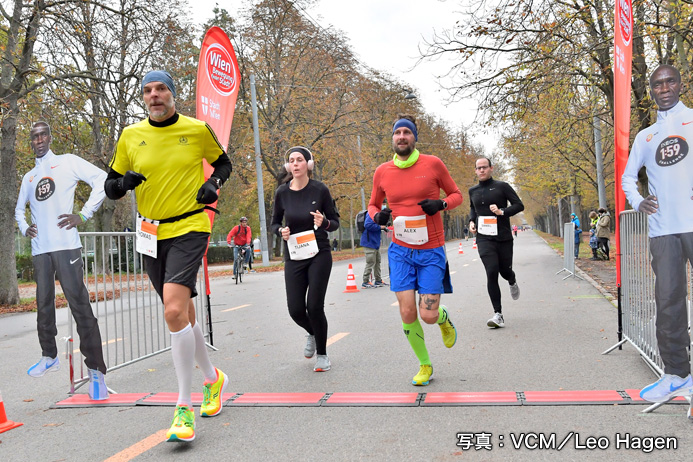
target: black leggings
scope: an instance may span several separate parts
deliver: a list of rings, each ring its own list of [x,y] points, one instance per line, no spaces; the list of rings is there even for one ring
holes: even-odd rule
[[[285,262],[285,282],[289,314],[296,323],[310,334],[315,336],[317,354],[326,355],[326,346],[328,325],[324,309],[324,301],[332,266],[332,257],[329,249],[322,249],[315,257],[305,260],[289,260]]]
[[[487,276],[487,289],[495,312],[502,313],[501,300],[501,293],[498,281],[499,274],[512,285],[516,282],[516,276],[512,269],[513,249],[513,240],[501,241],[478,239],[478,244],[479,255],[484,265]]]

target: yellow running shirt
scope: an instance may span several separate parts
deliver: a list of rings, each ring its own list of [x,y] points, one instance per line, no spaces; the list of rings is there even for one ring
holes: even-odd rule
[[[155,220],[160,220],[176,216],[205,207],[196,201],[197,192],[205,181],[202,160],[206,159],[210,164],[217,160],[224,152],[212,130],[205,122],[178,114],[178,120],[167,126],[159,127],[151,125],[148,119],[126,127],[120,137],[109,167],[123,176],[129,169],[142,174],[148,179],[135,188],[138,212],[144,217]],[[172,238],[192,232],[212,232],[207,213],[201,212],[176,222],[161,224],[158,229],[158,240]]]

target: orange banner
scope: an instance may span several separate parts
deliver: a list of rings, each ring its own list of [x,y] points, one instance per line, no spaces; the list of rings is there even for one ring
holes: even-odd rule
[[[229,139],[240,82],[240,73],[234,49],[226,33],[220,27],[212,27],[206,33],[201,47],[197,77],[196,118],[205,122],[212,128],[224,150],[226,151]],[[213,169],[204,159],[205,179],[211,176]],[[207,283],[207,294],[209,295],[209,284],[207,262],[205,253],[204,267],[205,279]],[[214,224],[214,211],[205,211],[209,214],[211,224]],[[216,207],[216,203],[210,206]]]
[[[620,267],[621,257],[619,215],[625,208],[625,195],[621,187],[622,175],[628,159],[631,106],[631,79],[632,57],[633,17],[632,0],[616,0],[615,11],[614,58],[613,72],[614,76],[614,108],[615,164],[615,208],[614,212],[615,230],[617,285],[621,286],[621,274]]]

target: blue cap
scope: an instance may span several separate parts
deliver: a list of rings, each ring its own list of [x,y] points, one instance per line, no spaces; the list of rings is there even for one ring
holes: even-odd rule
[[[154,70],[147,73],[142,80],[141,87],[141,91],[144,92],[144,86],[149,83],[154,82],[161,82],[165,84],[171,92],[175,99],[176,93],[175,86],[172,79],[171,75],[166,71],[162,70]]]

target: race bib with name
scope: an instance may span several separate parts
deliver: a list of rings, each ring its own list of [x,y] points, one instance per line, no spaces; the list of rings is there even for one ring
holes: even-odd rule
[[[478,228],[478,232],[481,234],[491,236],[498,236],[497,221],[497,216],[480,216],[478,220],[479,224]]]
[[[405,243],[413,245],[422,245],[428,242],[428,232],[426,222],[426,215],[421,215],[412,217],[402,216],[396,217],[393,222],[394,228],[394,234],[397,239]]]
[[[157,234],[159,222],[157,221],[146,219],[138,215],[137,219],[136,240],[136,252],[149,256],[153,258],[157,258]]]
[[[318,252],[318,247],[314,231],[312,230],[307,231],[294,234],[291,234],[287,242],[290,260],[305,260],[314,257]]]

